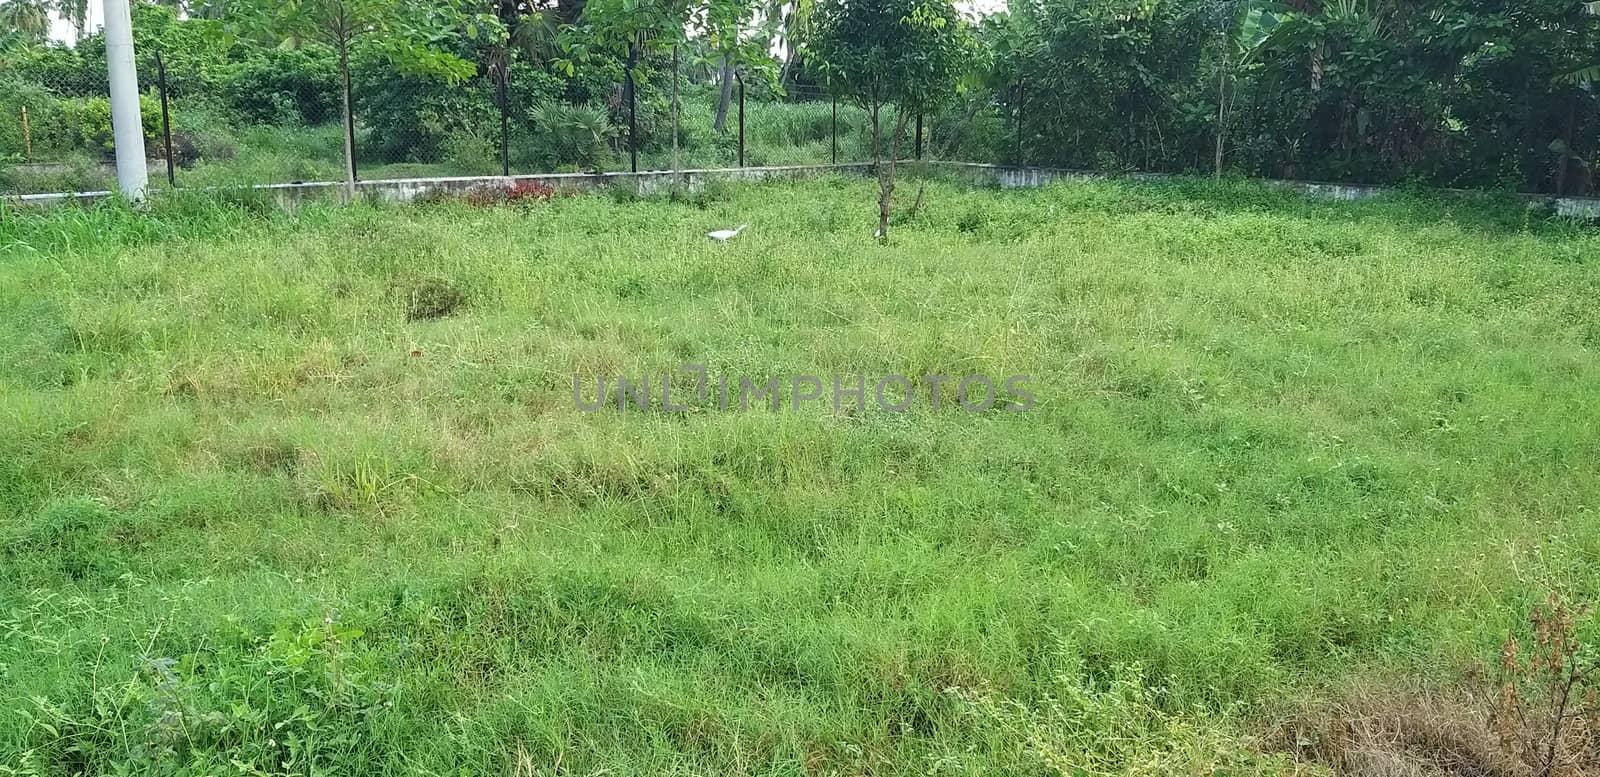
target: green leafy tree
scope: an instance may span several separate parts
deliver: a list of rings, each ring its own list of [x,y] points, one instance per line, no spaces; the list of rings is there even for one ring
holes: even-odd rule
[[[4,0],[0,5],[0,28],[29,41],[41,41],[48,37],[50,29],[50,7],[41,0]]]
[[[331,47],[337,53],[341,82],[341,105],[345,131],[345,196],[353,199],[355,189],[354,136],[350,66],[352,47],[365,46],[385,56],[400,72],[439,77],[456,84],[474,76],[477,67],[453,52],[453,45],[462,38],[504,40],[505,29],[496,16],[468,5],[462,0],[240,0],[228,7],[228,29],[237,33],[286,41],[314,40]]]
[[[771,80],[775,72],[772,68],[770,36],[762,35],[754,22],[758,5],[750,0],[710,0],[699,7],[698,21],[704,37],[705,48],[711,55],[719,72],[719,96],[712,127],[718,134],[725,131],[735,82],[741,79]]]
[[[886,241],[900,150],[909,117],[938,108],[953,97],[975,49],[973,35],[949,0],[880,0],[871,4],[852,0],[819,0],[812,9],[812,22],[803,53],[805,60],[836,93],[859,102],[868,112],[872,127],[873,158],[880,186],[877,236]],[[889,133],[887,165],[884,161],[883,112],[890,104],[898,108],[893,130]]]
[[[690,0],[587,0],[579,24],[568,27],[566,48],[571,58],[565,63],[569,73],[580,63],[598,55],[624,60],[625,98],[631,110],[637,99],[637,68],[649,53],[665,49],[673,51],[675,67],[671,110],[674,170],[678,167],[679,113],[677,78],[678,51],[685,38],[687,25],[693,5]],[[630,136],[628,140],[632,151],[637,152],[637,138]]]

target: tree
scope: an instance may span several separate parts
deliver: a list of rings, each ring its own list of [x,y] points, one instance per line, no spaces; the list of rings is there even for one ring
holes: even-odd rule
[[[770,18],[777,21],[769,48],[783,50],[784,56],[778,76],[778,83],[786,88],[790,85],[800,62],[798,43],[803,31],[809,24],[815,0],[772,0],[767,13]]]
[[[675,68],[672,107],[674,170],[678,165],[678,135],[679,107],[676,90],[678,51],[685,39],[691,8],[691,0],[587,0],[580,24],[569,28],[568,50],[575,60],[584,60],[598,52],[624,59],[626,98],[630,113],[636,110],[637,92],[636,67],[648,52],[665,48],[673,51]],[[637,155],[636,118],[630,115],[630,153]],[[570,60],[567,65],[569,72],[575,67]]]
[[[14,33],[27,40],[40,41],[48,37],[50,29],[49,8],[43,0],[4,0],[0,5],[0,28]]]
[[[354,121],[349,57],[354,46],[367,45],[387,56],[398,69],[415,74],[435,75],[457,84],[476,74],[476,67],[445,47],[465,33],[466,37],[504,39],[504,28],[493,14],[468,12],[460,0],[242,0],[228,6],[227,31],[287,41],[314,40],[327,44],[337,52],[341,81],[341,102],[345,133],[345,197],[353,200],[355,189]]]
[[[721,134],[725,129],[735,81],[746,75],[745,68],[750,65],[763,65],[770,59],[770,49],[754,38],[745,37],[757,5],[750,0],[709,0],[700,7],[701,24],[709,49],[715,53],[720,75],[720,92],[713,125],[714,130]]]
[[[880,186],[877,236],[886,241],[900,149],[909,117],[937,108],[955,94],[973,45],[972,33],[949,0],[818,0],[812,10],[811,28],[805,39],[803,58],[835,92],[861,104],[868,112],[872,126],[873,161]],[[897,107],[895,125],[888,142],[888,165],[883,164],[882,109],[891,104]]]
[[[1243,8],[1236,30],[1231,26],[1223,28],[1225,40],[1219,70],[1218,107],[1215,148],[1215,176],[1220,179],[1224,169],[1226,137],[1229,113],[1233,100],[1229,87],[1238,76],[1252,65],[1258,56],[1272,43],[1273,35],[1279,28],[1283,12],[1266,3],[1253,0]]]
[[[62,18],[73,25],[75,42],[83,39],[86,33],[89,14],[89,0],[55,0],[52,5]]]

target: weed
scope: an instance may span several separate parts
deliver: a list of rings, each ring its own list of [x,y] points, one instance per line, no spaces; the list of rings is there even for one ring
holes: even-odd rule
[[[534,180],[517,181],[507,190],[506,197],[509,202],[548,202],[555,196],[556,191],[554,186]]]
[[[1525,773],[1538,777],[1573,777],[1600,772],[1600,652],[1579,640],[1580,622],[1590,614],[1590,608],[1574,608],[1553,593],[1544,604],[1534,609],[1529,620],[1531,642],[1525,647],[1515,634],[1508,635],[1501,649],[1499,696],[1491,721],[1504,749],[1517,758]]]
[[[1019,748],[1018,772],[1042,766],[1049,774],[1065,777],[1161,776],[1179,774],[1276,775],[1290,771],[1287,758],[1258,754],[1244,738],[1229,729],[1230,716],[1202,710],[1174,713],[1162,709],[1163,689],[1149,685],[1146,669],[1137,664],[1114,666],[1101,683],[1087,676],[1080,661],[1059,677],[1041,698],[1030,703],[999,698],[990,692],[957,687],[948,691],[978,722],[979,728],[994,729],[994,736]]]
[[[407,321],[421,321],[437,319],[452,315],[467,302],[467,294],[446,279],[428,278],[419,282],[411,288],[407,300]]]

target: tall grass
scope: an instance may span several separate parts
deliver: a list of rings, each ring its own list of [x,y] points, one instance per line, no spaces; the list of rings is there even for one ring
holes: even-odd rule
[[[1018,194],[931,183],[924,211],[874,243],[873,184],[846,179],[719,189],[696,200],[579,197],[508,207],[366,205],[278,212],[253,199],[174,198],[140,214],[112,205],[0,217],[0,709],[0,764],[17,773],[224,773],[814,774],[1272,772],[1288,761],[1242,744],[1283,703],[1369,676],[1458,677],[1494,651],[1528,606],[1554,588],[1578,599],[1596,595],[1600,360],[1600,241],[1593,232],[1474,201],[1405,199],[1359,204],[1309,203],[1253,186],[1074,184]],[[1031,413],[908,412],[578,413],[572,376],[662,374],[688,361],[725,375],[1031,374],[1040,403]],[[703,233],[742,222],[752,227],[725,247]],[[814,136],[814,118],[792,123],[793,139]],[[421,293],[451,301],[415,314]]]

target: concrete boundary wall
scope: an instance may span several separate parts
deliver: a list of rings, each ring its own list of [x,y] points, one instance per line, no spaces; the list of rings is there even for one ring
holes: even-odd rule
[[[871,163],[848,164],[706,169],[671,171],[540,174],[534,175],[426,178],[359,181],[356,186],[357,197],[394,202],[407,202],[425,197],[509,188],[533,181],[559,189],[602,189],[623,186],[644,195],[680,187],[694,191],[710,180],[750,181],[799,179],[831,174],[871,175],[876,167]],[[1109,175],[1060,169],[953,162],[926,162],[931,169],[945,171],[974,184],[1007,188],[1034,188],[1060,181],[1120,180],[1165,181],[1182,177],[1162,174]],[[1263,183],[1315,198],[1338,200],[1363,200],[1384,196],[1395,191],[1390,187],[1277,180],[1267,179]],[[340,199],[343,182],[311,182],[251,186],[251,190],[262,191],[288,207],[304,201]],[[1533,207],[1548,207],[1561,216],[1600,221],[1600,198],[1519,195]],[[13,205],[46,205],[93,202],[111,197],[111,191],[3,196],[5,203]],[[1465,190],[1440,190],[1452,193],[1471,194]],[[163,190],[154,190],[151,196],[160,196]]]
[[[1141,173],[1122,175],[1109,175],[1050,168],[1016,167],[975,163],[949,162],[933,162],[936,168],[954,172],[958,177],[976,184],[996,186],[1003,188],[1035,188],[1059,181],[1082,181],[1116,179],[1158,182],[1184,178],[1163,174]],[[1395,193],[1395,188],[1383,186],[1259,179],[1263,184],[1300,193],[1311,198],[1348,201],[1372,199]],[[1548,195],[1517,195],[1532,206],[1548,207],[1561,216],[1600,221],[1600,198],[1574,197],[1556,197]],[[1483,192],[1455,189],[1439,189],[1447,193],[1468,195]]]
[[[407,202],[429,196],[460,194],[498,189],[508,190],[519,184],[538,183],[562,190],[582,190],[626,187],[644,195],[680,187],[694,191],[710,180],[733,180],[744,181],[798,179],[830,174],[869,175],[875,167],[870,163],[853,164],[707,169],[672,171],[537,174],[533,175],[364,180],[356,183],[356,197],[393,202]],[[243,188],[264,193],[287,206],[314,200],[338,200],[342,195],[344,182],[305,182],[299,183],[256,185]],[[110,198],[115,194],[107,191],[90,192],[11,195],[3,197],[8,204],[44,206],[76,202],[89,203]],[[184,191],[228,191],[223,186]],[[152,198],[162,196],[166,190],[151,191]]]

